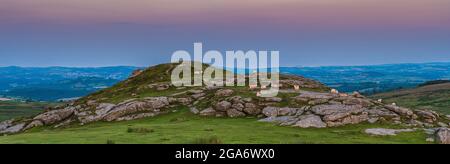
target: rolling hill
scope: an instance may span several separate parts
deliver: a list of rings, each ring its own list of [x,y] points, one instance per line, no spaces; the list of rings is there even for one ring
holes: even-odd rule
[[[371,96],[376,99],[382,99],[389,103],[396,103],[399,105],[412,108],[419,109],[430,109],[445,113],[450,115],[450,82],[443,81],[443,83],[433,82],[429,82],[417,88],[409,89],[398,90],[390,92],[378,94]]]

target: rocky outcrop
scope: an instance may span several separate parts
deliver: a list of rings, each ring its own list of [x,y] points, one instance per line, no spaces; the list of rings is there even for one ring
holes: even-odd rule
[[[74,122],[79,122],[83,124],[99,121],[123,121],[155,116],[165,112],[164,110],[170,105],[168,97],[148,97],[150,98],[138,99],[131,99],[118,104],[102,103],[97,104],[96,102],[90,101],[83,105],[62,107],[42,113],[29,120],[19,121],[15,122],[11,120],[0,123],[0,134],[5,133],[16,133],[36,127],[43,126],[55,125],[55,127],[59,127],[68,125]]]
[[[39,115],[33,118],[35,119],[32,120],[37,120],[41,121],[44,125],[50,125],[64,120],[71,116],[74,112],[74,108],[72,107],[68,107],[60,110],[55,110],[44,113]]]
[[[0,131],[0,135],[1,134],[16,133],[21,131],[26,125],[25,123],[18,123],[20,124],[13,125],[4,129],[5,130]]]
[[[103,120],[110,121],[118,120],[120,118],[124,116],[133,114],[138,113],[149,113],[158,114],[161,110],[163,108],[169,105],[169,102],[167,97],[153,97],[149,98],[146,98],[146,99],[129,102],[119,104],[111,109],[108,113],[103,116]]]

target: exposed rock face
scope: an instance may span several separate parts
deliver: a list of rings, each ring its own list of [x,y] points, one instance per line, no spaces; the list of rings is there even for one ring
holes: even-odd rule
[[[367,129],[366,128],[365,133],[372,135],[385,136],[394,136],[398,134],[398,133],[407,132],[412,132],[416,130],[412,129],[388,129],[380,128],[376,128],[374,129]]]
[[[405,116],[412,116],[414,113],[410,110],[406,108],[396,106],[392,105],[386,105],[385,108],[390,110],[400,115]]]
[[[357,114],[363,111],[363,110],[362,106],[358,105],[320,105],[312,107],[311,111],[318,115],[322,115],[323,116],[337,114],[341,113],[349,115],[352,114]]]
[[[419,117],[423,118],[427,123],[431,123],[436,122],[439,117],[439,114],[436,113],[432,111],[428,110],[417,110],[416,113]]]
[[[290,126],[295,124],[299,119],[299,118],[292,116],[282,116],[280,117],[268,117],[260,120],[258,121],[265,122],[269,122],[278,124],[282,126]]]
[[[299,121],[295,123],[294,127],[309,128],[324,128],[328,126],[323,122],[319,116],[315,115],[305,115],[300,117],[299,116]]]
[[[0,131],[2,131],[6,129],[11,126],[12,126],[12,120],[6,120],[8,121],[0,122]]]
[[[450,144],[450,129],[446,128],[439,128],[436,132],[435,137],[436,135],[436,141],[441,144]]]
[[[113,121],[123,116],[130,115],[136,113],[143,112],[147,112],[151,113],[154,112],[158,113],[163,108],[169,105],[169,102],[167,97],[153,97],[151,98],[147,98],[141,101],[135,101],[123,103],[119,104],[109,111],[103,118],[104,120],[109,121]]]
[[[56,123],[62,121],[67,118],[71,116],[74,112],[74,108],[70,107],[59,110],[55,110],[44,113],[39,115],[34,118],[34,120],[40,120],[44,125],[48,125]]]
[[[27,124],[23,123],[19,123],[21,124],[17,124],[9,127],[1,131],[0,130],[0,134],[16,133],[21,131],[25,126]]]

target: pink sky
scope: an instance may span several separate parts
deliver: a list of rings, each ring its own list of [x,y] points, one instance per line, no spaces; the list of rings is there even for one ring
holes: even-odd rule
[[[449,27],[450,15],[450,0],[249,0],[245,1],[239,0],[2,0],[0,10],[0,20],[10,22],[25,22],[42,21],[56,23],[106,23],[110,22],[147,23],[193,24],[198,23],[202,24],[211,23],[227,24],[234,23],[260,24],[266,20],[272,20],[274,24],[282,26],[302,25],[304,24],[321,27],[334,26],[338,27],[367,26],[377,26],[390,25],[394,26],[441,27]]]
[[[181,49],[191,49],[194,42],[203,42],[206,48],[224,50],[234,49],[281,50],[281,65],[354,65],[414,62],[450,61],[450,0],[0,0],[0,54],[3,58],[0,65],[67,65],[76,66],[85,65],[89,66],[108,65],[148,65],[169,61],[172,52]],[[102,60],[90,60],[91,56]],[[23,58],[34,58],[25,62]]]

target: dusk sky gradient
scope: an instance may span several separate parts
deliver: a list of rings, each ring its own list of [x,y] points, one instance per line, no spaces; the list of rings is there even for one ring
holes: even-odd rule
[[[249,0],[245,1],[239,0],[0,0],[0,66],[107,66],[122,65],[145,66],[169,62],[173,52],[177,50],[187,50],[192,51],[194,42],[203,42],[205,51],[213,49],[223,52],[227,50],[279,50],[281,66],[359,65],[374,64],[422,62],[450,62],[450,0]]]

